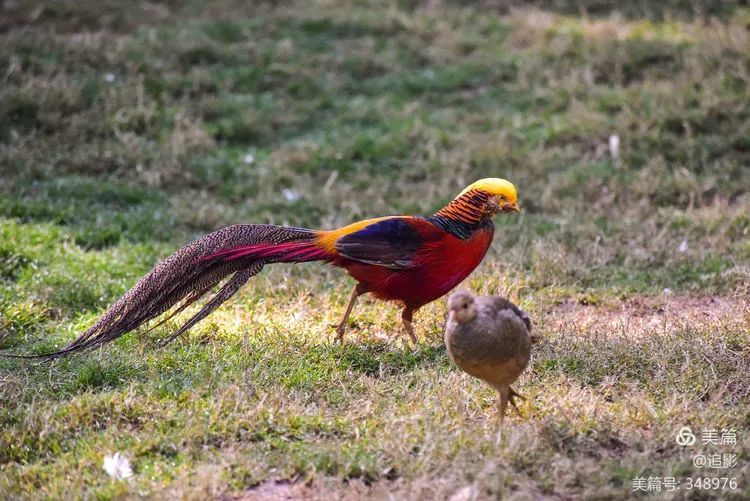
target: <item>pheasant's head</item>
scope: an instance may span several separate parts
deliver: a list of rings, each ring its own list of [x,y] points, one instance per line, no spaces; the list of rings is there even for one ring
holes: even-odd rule
[[[450,296],[448,300],[449,321],[453,321],[459,324],[463,324],[472,321],[477,315],[477,310],[474,295],[467,291],[457,291]]]
[[[476,181],[467,187],[451,202],[436,215],[471,224],[475,224],[484,218],[490,218],[499,212],[519,212],[517,191],[514,185],[505,179],[495,178],[487,178]]]
[[[456,198],[457,200],[467,196],[477,195],[484,200],[485,210],[493,215],[498,212],[519,212],[517,192],[515,186],[510,182],[504,179],[498,178],[484,178],[473,183],[463,190]]]

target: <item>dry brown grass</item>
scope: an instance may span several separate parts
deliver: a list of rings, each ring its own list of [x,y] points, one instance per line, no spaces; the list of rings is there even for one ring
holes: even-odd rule
[[[0,360],[0,492],[19,498],[66,498],[314,496],[329,498],[623,498],[634,476],[705,476],[673,442],[677,427],[737,427],[740,465],[730,473],[741,481],[736,498],[748,492],[748,297],[750,286],[748,9],[737,2],[637,2],[545,0],[528,9],[518,2],[366,1],[159,3],[31,0],[0,5],[0,344],[17,351],[46,351],[70,340],[159,259],[197,235],[235,222],[278,223],[327,229],[379,214],[431,214],[472,180],[503,176],[518,185],[523,211],[517,218],[499,218],[493,250],[464,286],[478,292],[508,295],[529,311],[544,339],[520,384],[526,417],[496,429],[492,390],[454,370],[440,345],[445,306],[437,301],[415,318],[424,342],[414,353],[404,347],[396,307],[364,300],[354,312],[346,346],[331,347],[329,325],[338,321],[351,285],[339,272],[314,265],[268,268],[233,301],[168,349],[157,352],[151,336],[128,335],[103,351],[41,367]],[[118,449],[132,459],[136,476],[129,482],[110,481],[101,468],[103,456]],[[607,144],[613,134],[621,139],[616,159]]]

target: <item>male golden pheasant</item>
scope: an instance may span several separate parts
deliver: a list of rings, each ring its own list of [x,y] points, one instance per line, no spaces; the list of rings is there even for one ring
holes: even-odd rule
[[[430,217],[390,216],[365,220],[335,230],[323,231],[263,224],[233,225],[211,233],[183,247],[157,265],[109,308],[100,319],[78,338],[60,351],[36,356],[8,355],[27,358],[53,358],[105,344],[157,317],[179,303],[168,319],[182,311],[216,286],[227,276],[232,275],[213,297],[179,329],[166,340],[165,345],[203,319],[234,294],[253,276],[260,272],[265,264],[322,261],[345,269],[357,282],[343,318],[337,329],[336,342],[342,340],[347,321],[358,296],[369,293],[382,300],[398,301],[403,305],[402,318],[406,330],[415,343],[416,339],[411,322],[414,311],[449,292],[478,266],[490,246],[494,231],[492,216],[499,212],[518,211],[516,188],[505,179],[487,178],[471,184],[443,209]]]

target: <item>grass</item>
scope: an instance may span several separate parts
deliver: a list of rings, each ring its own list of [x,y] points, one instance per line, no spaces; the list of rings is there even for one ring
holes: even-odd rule
[[[739,2],[638,2],[619,11],[615,2],[539,2],[524,6],[492,2],[317,2],[251,3],[222,0],[210,3],[6,2],[0,22],[0,347],[36,354],[61,346],[90,325],[103,309],[174,248],[209,230],[241,221],[330,228],[377,214],[434,212],[473,179],[504,176],[519,186],[522,215],[498,218],[494,248],[465,286],[482,292],[508,294],[529,311],[543,340],[519,385],[525,416],[496,429],[491,391],[453,368],[440,344],[444,305],[438,301],[417,314],[420,348],[405,350],[395,308],[366,300],[355,310],[345,346],[332,346],[330,326],[342,312],[351,284],[342,273],[313,265],[268,268],[231,302],[166,349],[155,350],[157,339],[176,327],[174,322],[145,337],[132,334],[97,352],[42,365],[0,359],[0,491],[14,498],[247,497],[266,495],[481,499],[495,497],[607,498],[628,496],[633,477],[736,477],[736,491],[651,492],[655,497],[742,497],[750,491],[750,366],[748,357],[750,258],[750,121],[748,35],[750,11]],[[730,449],[700,444],[685,452],[674,441],[675,430],[688,425],[694,429],[735,428],[739,443]],[[104,455],[120,450],[132,460],[136,475],[129,481],[110,480],[101,468]],[[697,469],[691,455],[736,452],[740,465],[730,470]],[[617,157],[607,147],[611,134],[621,139]]]

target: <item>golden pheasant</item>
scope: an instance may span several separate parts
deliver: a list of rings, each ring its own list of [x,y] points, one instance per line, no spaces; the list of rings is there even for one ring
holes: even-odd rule
[[[444,208],[430,217],[390,216],[365,220],[334,230],[324,231],[264,224],[233,225],[213,232],[183,247],[157,265],[109,308],[87,331],[63,349],[35,357],[52,358],[95,347],[111,341],[176,307],[162,323],[182,311],[229,277],[214,296],[180,328],[166,340],[165,344],[183,333],[209,314],[235,293],[267,264],[320,261],[345,269],[357,282],[342,320],[336,330],[336,341],[341,341],[350,314],[358,296],[369,292],[378,299],[401,302],[404,327],[412,340],[417,341],[412,326],[413,313],[422,306],[446,294],[471,273],[482,260],[492,241],[494,230],[492,217],[499,212],[518,211],[516,188],[505,179],[489,178],[472,183]]]

